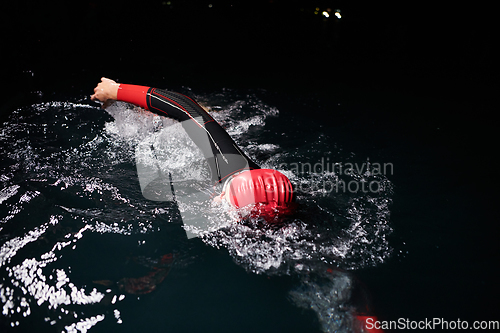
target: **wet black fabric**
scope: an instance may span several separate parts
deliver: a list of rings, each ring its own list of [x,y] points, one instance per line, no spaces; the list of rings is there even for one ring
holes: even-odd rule
[[[149,88],[147,95],[147,106],[150,111],[159,115],[168,117],[182,122],[182,126],[193,141],[201,150],[210,167],[213,181],[220,182],[230,175],[243,170],[252,169],[259,169],[260,167],[243,153],[226,131],[196,102],[190,98],[179,93],[163,90],[156,88]]]

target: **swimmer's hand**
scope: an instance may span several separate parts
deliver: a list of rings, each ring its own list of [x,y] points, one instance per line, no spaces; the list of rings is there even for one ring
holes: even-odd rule
[[[112,80],[104,77],[102,77],[100,82],[94,89],[94,94],[90,96],[92,101],[98,100],[103,103],[101,108],[106,108],[116,101],[119,84]]]

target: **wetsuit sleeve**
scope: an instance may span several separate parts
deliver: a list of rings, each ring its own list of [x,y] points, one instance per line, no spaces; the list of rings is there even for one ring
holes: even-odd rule
[[[119,100],[132,103],[159,115],[169,117],[182,122],[182,126],[193,141],[200,149],[210,165],[213,180],[220,182],[230,175],[237,172],[247,169],[257,169],[260,167],[251,160],[243,153],[225,130],[197,103],[192,99],[184,95],[177,93],[150,87],[121,84],[118,89],[117,98]]]
[[[150,87],[136,85],[124,84],[120,84],[117,93],[117,99],[121,101],[127,102],[132,104],[137,105],[145,109],[149,110],[147,106],[146,99],[147,93]]]

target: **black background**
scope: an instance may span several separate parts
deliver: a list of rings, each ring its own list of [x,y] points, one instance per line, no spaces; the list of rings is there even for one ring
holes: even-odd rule
[[[4,4],[2,24],[2,53],[6,89],[10,93],[16,90],[38,90],[49,94],[64,87],[73,92],[76,85],[95,80],[101,73],[125,81],[133,76],[139,80],[176,81],[204,81],[226,86],[231,84],[277,86],[292,85],[298,89],[316,89],[336,83],[375,88],[385,87],[411,93],[458,98],[476,103],[490,99],[496,79],[493,54],[495,38],[492,9],[478,6],[434,4],[374,4],[354,5],[346,1],[172,1],[170,5],[160,0],[126,1],[53,1],[46,3],[34,1],[19,1]],[[342,20],[323,20],[321,15],[313,15],[315,9],[342,9]],[[478,102],[472,95],[482,97]]]

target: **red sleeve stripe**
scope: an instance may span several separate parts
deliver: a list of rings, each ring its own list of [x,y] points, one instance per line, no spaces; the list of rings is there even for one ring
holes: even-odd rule
[[[143,108],[149,110],[146,102],[147,94],[149,87],[145,86],[132,85],[126,84],[120,84],[118,88],[117,95],[118,100],[134,104]]]

